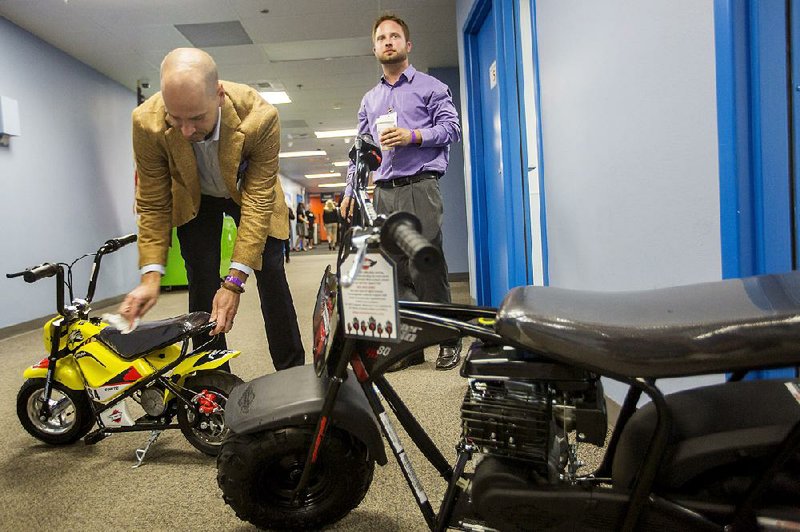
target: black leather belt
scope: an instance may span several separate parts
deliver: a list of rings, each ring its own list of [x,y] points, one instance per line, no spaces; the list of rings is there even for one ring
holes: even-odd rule
[[[410,176],[400,177],[389,180],[383,180],[375,181],[375,186],[382,188],[397,188],[429,179],[438,179],[442,175],[437,172],[421,172]]]

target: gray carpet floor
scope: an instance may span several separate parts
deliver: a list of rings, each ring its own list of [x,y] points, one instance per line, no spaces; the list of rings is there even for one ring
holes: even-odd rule
[[[5,367],[0,374],[0,418],[5,422],[0,436],[0,530],[29,531],[49,530],[70,531],[143,530],[199,531],[247,531],[255,528],[239,520],[223,502],[216,481],[215,460],[196,451],[178,431],[165,431],[151,449],[143,466],[133,470],[134,450],[144,444],[149,433],[117,434],[91,447],[80,442],[68,447],[49,447],[24,432],[17,419],[15,405],[23,370],[45,356],[40,329],[0,341],[0,359]],[[390,375],[390,380],[451,463],[455,457],[454,447],[459,435],[459,408],[466,384],[456,371],[434,371],[435,347],[426,352],[426,363]],[[373,484],[361,505],[331,529],[361,531],[426,530],[425,523],[393,457],[386,467],[376,466]],[[232,361],[232,371],[245,380],[273,372],[255,289],[244,294],[234,330],[228,336],[229,348],[241,350],[242,355]],[[310,363],[311,316],[318,284],[325,266],[335,258],[332,253],[293,253],[287,272],[299,319],[300,328]],[[439,507],[445,488],[444,482],[406,437],[403,441],[435,509]],[[157,306],[146,317],[151,320],[183,314],[187,306],[187,292],[178,290],[162,294]],[[453,301],[469,303],[467,283],[453,284]],[[98,314],[112,309],[95,309]]]

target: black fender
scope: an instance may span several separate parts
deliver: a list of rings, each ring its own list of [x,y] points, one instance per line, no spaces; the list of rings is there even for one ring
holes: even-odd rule
[[[231,393],[225,408],[225,425],[234,433],[245,434],[283,427],[315,424],[319,417],[330,381],[327,375],[318,378],[312,365],[303,365],[280,371],[237,385]],[[342,383],[329,421],[332,425],[348,432],[366,445],[371,456],[382,466],[388,462],[380,429],[371,407],[352,370],[348,369],[347,379]]]

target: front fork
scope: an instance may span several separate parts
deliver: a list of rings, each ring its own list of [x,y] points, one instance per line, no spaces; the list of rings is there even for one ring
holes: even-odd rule
[[[362,387],[374,414],[413,494],[427,524],[431,530],[445,530],[448,521],[453,509],[458,488],[457,484],[464,471],[464,467],[471,453],[460,450],[455,472],[441,452],[383,376],[379,376],[374,383],[362,383]],[[352,357],[358,357],[354,350],[356,339],[346,338],[339,361],[331,379],[316,426],[300,480],[293,493],[293,502],[298,505],[301,496],[306,488],[317,461],[337,396],[346,374],[346,368]],[[377,392],[384,398],[414,443],[448,483],[448,489],[439,514],[438,518],[415,472],[396,431],[393,426],[387,413],[378,397]]]
[[[48,368],[45,379],[44,398],[39,413],[38,412],[40,421],[47,421],[52,414],[50,402],[59,350],[61,332],[63,328],[63,317],[52,324],[50,353],[48,357]]]

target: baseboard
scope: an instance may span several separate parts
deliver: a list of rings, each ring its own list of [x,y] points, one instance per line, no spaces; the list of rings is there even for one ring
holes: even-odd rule
[[[45,316],[17,324],[5,327],[0,329],[0,340],[2,340],[39,329],[54,315],[52,313]],[[97,301],[92,303],[92,307],[95,309],[117,305],[124,299],[125,295],[121,295]]]
[[[448,275],[448,282],[469,282],[469,272],[450,272]]]

